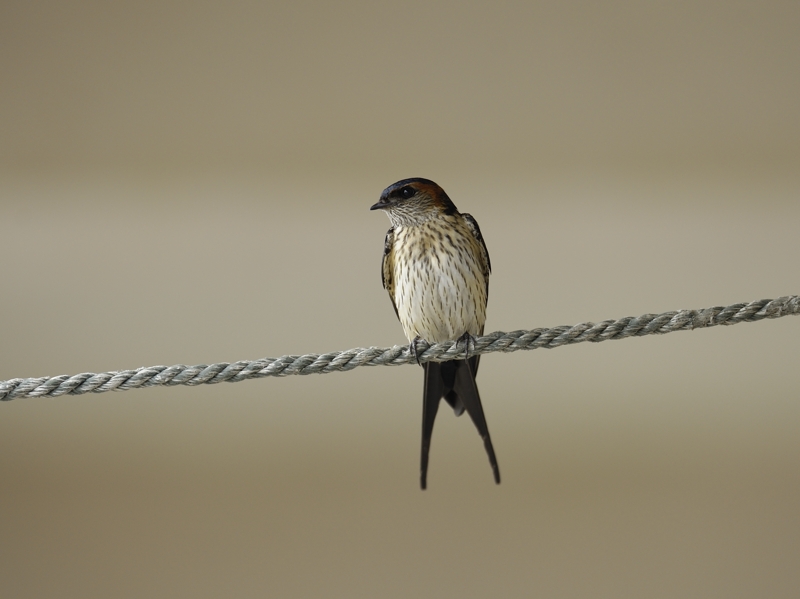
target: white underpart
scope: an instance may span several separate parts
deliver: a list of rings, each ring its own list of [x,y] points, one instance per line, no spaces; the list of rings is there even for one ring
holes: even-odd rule
[[[486,296],[486,281],[478,257],[481,251],[479,244],[465,227],[450,229],[451,237],[455,239],[455,246],[441,243],[428,227],[437,227],[435,223],[395,229],[395,269],[394,273],[395,289],[395,302],[401,324],[408,339],[412,340],[418,336],[430,343],[458,339],[465,333],[475,336],[482,334],[485,320]]]

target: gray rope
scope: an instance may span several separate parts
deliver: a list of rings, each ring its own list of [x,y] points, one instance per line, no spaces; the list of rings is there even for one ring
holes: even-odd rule
[[[265,377],[348,371],[360,366],[401,365],[415,362],[408,345],[398,345],[391,348],[359,348],[322,354],[312,354],[227,363],[187,366],[183,365],[143,367],[133,370],[22,379],[18,378],[0,382],[0,400],[6,401],[26,397],[51,397],[117,391],[156,386],[195,385],[234,382]],[[773,300],[768,299],[699,310],[683,310],[603,321],[599,323],[583,323],[572,326],[567,325],[506,333],[498,332],[475,338],[469,349],[470,355],[559,347],[588,341],[595,342],[748,322],[800,314],[800,296],[788,296]],[[417,350],[420,361],[444,361],[465,356],[464,343],[449,341],[435,344],[417,343]]]

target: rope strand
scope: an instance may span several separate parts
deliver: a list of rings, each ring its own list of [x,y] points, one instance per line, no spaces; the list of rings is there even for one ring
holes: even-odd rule
[[[318,374],[351,370],[359,366],[402,365],[415,362],[408,345],[399,345],[389,348],[359,348],[322,354],[311,354],[228,363],[142,367],[132,370],[7,380],[0,382],[0,401],[33,397],[52,397],[126,390],[145,387],[212,384],[275,376]],[[683,310],[604,321],[509,332],[496,332],[476,338],[469,348],[470,355],[544,348],[549,349],[588,341],[595,342],[748,322],[800,314],[800,296],[795,295],[699,310]],[[418,342],[417,349],[420,362],[449,360],[465,356],[464,344],[455,341],[432,344]]]

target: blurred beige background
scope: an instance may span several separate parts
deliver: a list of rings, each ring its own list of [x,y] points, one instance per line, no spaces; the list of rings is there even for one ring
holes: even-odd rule
[[[405,342],[377,273],[387,218],[367,210],[385,186],[405,176],[431,177],[480,221],[494,264],[487,329],[513,330],[799,294],[797,226],[800,215],[800,4],[795,2],[589,3],[260,3],[6,2],[0,8],[0,380],[162,364],[215,362]],[[151,389],[91,396],[17,400],[0,405],[0,576],[4,597],[710,597],[795,597],[800,559],[800,318],[625,341],[485,357],[479,381],[504,480],[496,488],[474,426],[442,409],[434,436],[428,492],[418,490],[422,369],[410,366],[192,388]]]

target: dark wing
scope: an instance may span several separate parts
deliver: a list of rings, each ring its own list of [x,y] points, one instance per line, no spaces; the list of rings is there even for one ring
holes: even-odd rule
[[[488,282],[491,271],[491,264],[489,254],[478,224],[476,220],[469,213],[461,213],[467,226],[475,238],[479,243],[482,250],[482,265],[486,282],[487,299],[488,297]]]
[[[491,272],[491,264],[488,250],[478,224],[472,215],[466,213],[462,213],[465,223],[479,244],[482,249],[481,263],[486,283],[486,296],[488,302],[489,288],[489,276]],[[470,360],[470,364],[473,376],[477,374],[480,358],[480,356],[473,356]],[[483,334],[483,326],[478,334]]]
[[[383,287],[388,291],[395,312],[399,319],[398,311],[394,299],[394,289],[393,270],[392,266],[393,262],[393,258],[391,255],[393,250],[394,234],[394,228],[390,228],[387,233],[385,239],[381,271]]]

